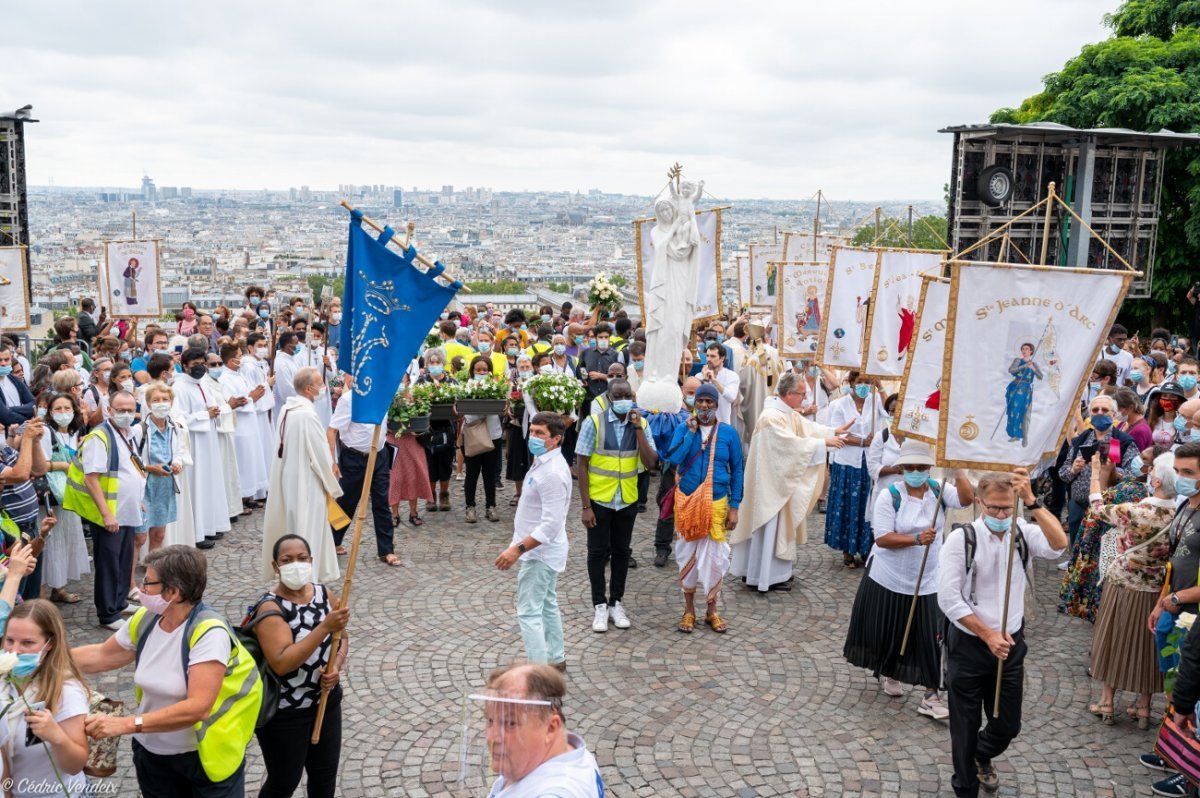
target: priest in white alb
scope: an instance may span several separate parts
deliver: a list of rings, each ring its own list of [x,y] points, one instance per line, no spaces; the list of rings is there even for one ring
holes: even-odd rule
[[[343,493],[333,470],[333,463],[324,428],[313,403],[328,391],[319,371],[305,366],[296,372],[293,382],[294,392],[279,409],[279,438],[273,460],[264,521],[261,568],[262,579],[266,582],[275,579],[272,550],[276,540],[289,533],[305,537],[311,551],[315,581],[328,584],[341,578],[331,528],[328,521],[327,497],[338,498]]]
[[[173,385],[174,399],[172,413],[184,421],[189,430],[193,465],[184,467],[183,478],[187,480],[193,509],[194,535],[197,548],[212,549],[218,539],[231,529],[224,480],[219,439],[215,420],[220,414],[219,403],[211,388],[207,386],[207,351],[200,347],[190,347],[181,354],[182,373],[176,375]]]
[[[798,409],[808,401],[805,381],[796,372],[786,372],[777,379],[775,396],[767,398],[754,428],[745,475],[745,490],[737,525],[728,539],[732,547],[730,573],[743,578],[748,586],[761,591],[790,589],[796,546],[806,541],[806,519],[821,492],[827,448],[839,448],[845,444],[840,437],[850,425],[838,430],[803,419]]]

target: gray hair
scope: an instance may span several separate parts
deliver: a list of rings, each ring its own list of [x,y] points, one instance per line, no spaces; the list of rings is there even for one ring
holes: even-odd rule
[[[1152,464],[1151,471],[1152,476],[1161,482],[1161,490],[1166,498],[1173,499],[1177,496],[1175,484],[1175,473],[1174,469],[1175,453],[1168,451],[1155,458]]]
[[[778,379],[776,387],[776,392],[779,397],[784,397],[795,390],[797,383],[804,384],[800,374],[794,371],[786,371]]]
[[[207,349],[210,342],[209,338],[202,334],[197,333],[187,337],[187,347],[197,347]]]
[[[133,392],[122,389],[112,392],[110,395],[110,399],[109,408],[112,409],[112,401],[118,398],[127,398],[136,404],[137,400]]]
[[[424,356],[427,365],[431,359],[437,361],[444,365],[446,364],[446,355],[445,350],[441,347],[431,347],[425,351]]]
[[[516,363],[518,367],[523,363],[528,363],[532,365],[532,357],[528,354],[523,352],[517,356]]]
[[[305,367],[298,370],[293,381],[293,386],[297,394],[301,394],[314,384],[315,380],[320,377],[320,371],[313,367]]]
[[[146,568],[153,568],[162,584],[162,589],[174,588],[179,591],[181,603],[196,604],[202,600],[207,581],[207,560],[203,553],[192,546],[178,545],[170,545],[149,553],[143,561]]]

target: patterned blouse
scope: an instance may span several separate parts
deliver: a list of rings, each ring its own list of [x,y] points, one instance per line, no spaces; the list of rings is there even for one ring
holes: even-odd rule
[[[1107,534],[1115,535],[1116,557],[1106,577],[1115,584],[1131,590],[1157,592],[1162,588],[1170,552],[1170,544],[1167,528],[1175,514],[1174,501],[1151,496],[1136,503],[1125,503],[1092,508],[1100,519],[1114,528]]]
[[[280,677],[281,685],[280,709],[299,709],[314,706],[320,699],[320,679],[328,658],[331,646],[331,637],[327,637],[299,668]],[[323,584],[314,583],[314,592],[312,600],[306,604],[293,603],[269,591],[261,600],[274,602],[279,605],[292,632],[294,641],[298,642],[313,633],[332,609],[328,592]]]

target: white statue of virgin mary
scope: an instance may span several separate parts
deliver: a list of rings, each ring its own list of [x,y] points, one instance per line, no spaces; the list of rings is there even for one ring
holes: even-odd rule
[[[645,370],[637,395],[638,406],[644,410],[671,413],[678,412],[682,406],[682,394],[677,380],[683,353],[687,346],[695,314],[701,238],[695,215],[695,206],[703,191],[703,182],[696,184],[684,181],[676,188],[674,183],[669,184],[669,196],[658,200],[655,205],[656,222],[650,232],[653,255],[653,268],[647,293]]]

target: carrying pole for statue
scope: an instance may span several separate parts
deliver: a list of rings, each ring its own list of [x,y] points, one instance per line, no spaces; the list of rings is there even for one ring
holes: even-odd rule
[[[1048,193],[1042,235],[1042,241],[1039,261],[1039,265],[1046,265],[1048,254],[1049,236],[1052,213],[1054,207],[1055,189],[1055,182],[1050,182],[1048,186]]]
[[[823,199],[822,190],[819,189],[817,193],[817,199],[816,212],[813,221],[813,261],[817,260],[818,238],[820,227],[820,218],[822,199]]]
[[[382,423],[375,425],[366,467],[366,472],[354,518],[354,528],[346,571],[343,581],[341,594],[334,609],[341,609],[347,606],[352,586],[353,575],[358,558],[360,542],[375,469]],[[316,718],[310,742],[315,746],[319,741],[328,700],[329,692],[327,688],[322,687]],[[335,670],[341,637],[341,631],[333,633],[329,660],[325,668],[324,674],[330,674]]]
[[[913,598],[910,607],[899,653],[902,658],[905,654],[908,640],[913,622],[921,584],[926,567],[929,553],[932,543],[925,545],[923,554],[916,581]],[[949,477],[943,479],[941,488],[937,498],[933,520],[931,525],[936,535],[939,514],[942,508],[945,492]]]
[[[1016,539],[1019,532],[1018,522],[1022,513],[1020,493],[1014,492],[1013,524],[1010,528],[1010,541],[1008,550],[1005,588],[1000,632],[1002,636],[1006,636],[1009,611],[1014,552],[1016,547]],[[999,714],[999,705],[1001,690],[1004,661],[998,657],[994,700],[992,710],[992,717],[996,718]]]

